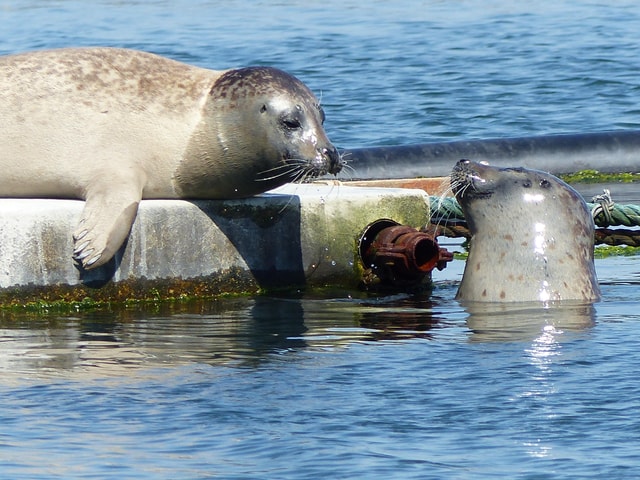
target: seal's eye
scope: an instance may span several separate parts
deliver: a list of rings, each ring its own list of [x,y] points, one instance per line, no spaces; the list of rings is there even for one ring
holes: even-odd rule
[[[301,124],[299,120],[295,118],[283,118],[282,121],[282,125],[283,123],[284,127],[290,130],[293,130],[301,128]]]
[[[547,179],[542,179],[540,182],[540,187],[543,188],[550,188],[551,184]]]
[[[525,180],[522,182],[522,186],[525,188],[531,188],[532,185],[530,180]]]
[[[267,109],[266,105],[262,105],[261,110],[260,108],[260,113],[264,113],[268,110]]]

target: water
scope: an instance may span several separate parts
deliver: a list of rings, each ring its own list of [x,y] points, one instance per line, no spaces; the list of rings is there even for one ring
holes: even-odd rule
[[[569,1],[514,2],[462,0],[441,1],[425,0],[359,2],[351,0],[313,0],[282,2],[236,0],[222,1],[110,1],[92,2],[55,0],[5,1],[0,2],[0,53],[74,45],[112,45],[144,49],[210,68],[265,64],[283,68],[302,78],[321,97],[327,113],[327,131],[336,144],[344,148],[462,139],[639,128],[640,62],[638,56],[640,8],[633,0],[610,2]]]
[[[604,301],[579,312],[515,312],[487,317],[469,313],[453,299],[463,266],[459,261],[434,275],[435,287],[432,297],[392,296],[378,297],[343,291],[284,298],[261,297],[83,312],[72,315],[4,315],[0,321],[0,470],[4,479],[84,478],[196,479],[416,478],[637,478],[640,474],[640,381],[637,374],[638,256],[597,260]],[[267,63],[293,72],[323,97],[329,136],[342,148],[459,139],[639,128],[640,61],[638,57],[640,7],[631,1],[604,2],[574,1],[510,2],[446,1],[360,2],[350,1],[98,1],[0,1],[0,53],[76,45],[112,45],[144,49],[211,68]]]

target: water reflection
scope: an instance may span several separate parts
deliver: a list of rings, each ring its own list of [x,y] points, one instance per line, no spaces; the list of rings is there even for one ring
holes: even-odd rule
[[[470,302],[463,305],[468,314],[467,325],[473,333],[471,340],[476,341],[534,341],[542,336],[550,334],[560,335],[565,331],[581,332],[589,330],[595,323],[595,307],[591,304],[566,302],[566,303],[544,307],[537,304],[525,303],[517,303],[509,304]]]
[[[574,372],[575,339],[591,332],[595,324],[595,309],[592,304],[576,303],[566,303],[544,307],[531,304],[492,304],[468,303],[463,306],[468,314],[467,324],[471,332],[470,342],[498,342],[504,344],[498,348],[507,348],[513,352],[512,361],[507,368],[508,375],[502,378],[506,390],[511,389],[506,409],[516,416],[525,415],[528,421],[510,433],[514,444],[520,445],[523,453],[531,459],[553,459],[557,457],[558,439],[566,435],[561,417],[568,415],[563,409],[567,403],[566,378]],[[513,384],[508,379],[518,379]],[[567,358],[566,351],[573,352]]]
[[[531,425],[530,430],[524,434],[523,445],[527,454],[534,458],[545,458],[553,455],[554,443],[550,440],[553,435],[552,429],[558,413],[555,407],[557,397],[562,394],[559,390],[554,378],[556,367],[562,364],[562,346],[561,342],[563,331],[551,324],[545,324],[539,334],[525,351],[525,356],[528,360],[532,368],[525,370],[529,372],[528,381],[523,384],[527,387],[518,396],[517,401],[523,404],[522,408],[535,411],[535,417],[539,421]]]
[[[265,297],[226,299],[178,304],[160,304],[142,307],[123,307],[106,310],[81,312],[73,316],[40,315],[4,315],[0,320],[0,372],[16,375],[93,375],[106,376],[128,374],[132,369],[165,367],[195,362],[242,367],[254,367],[279,355],[309,348],[342,348],[353,342],[430,338],[452,322],[452,312],[428,297],[404,295],[381,297],[370,297],[364,294],[359,297],[287,297],[283,298]]]
[[[359,340],[375,341],[420,338],[433,339],[435,333],[434,329],[438,329],[448,323],[442,305],[426,295],[398,295],[394,296],[362,298],[348,302],[312,303],[308,302],[304,305],[308,315],[321,316],[327,308],[335,314],[349,315],[359,331]]]
[[[108,311],[82,312],[73,317],[57,317],[49,314],[36,319],[32,316],[6,317],[0,321],[0,338],[4,346],[0,351],[0,370],[14,374],[53,375],[60,374],[121,375],[134,368],[172,366],[195,361],[222,364],[237,361],[249,361],[260,356],[262,352],[276,350],[284,337],[299,336],[304,330],[300,304],[293,302],[270,302],[271,316],[266,318],[260,298],[191,303],[182,305],[160,304],[143,308],[120,308]]]
[[[121,308],[77,313],[73,316],[44,315],[39,317],[7,315],[0,319],[0,372],[19,376],[30,375],[42,376],[71,375],[108,376],[128,374],[132,369],[165,367],[194,363],[252,368],[286,354],[307,349],[343,349],[353,342],[408,341],[415,339],[440,339],[446,337],[459,341],[487,342],[512,341],[542,342],[545,338],[561,338],[565,331],[586,331],[594,324],[594,308],[590,305],[573,305],[544,309],[521,305],[460,305],[454,301],[428,296],[404,295],[376,297],[364,295],[357,297],[257,297]]]

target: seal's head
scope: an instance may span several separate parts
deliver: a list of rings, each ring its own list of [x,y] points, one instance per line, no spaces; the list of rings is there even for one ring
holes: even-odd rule
[[[451,173],[451,186],[462,208],[471,233],[470,251],[458,295],[460,299],[479,301],[538,301],[577,300],[594,301],[600,297],[593,261],[594,227],[593,220],[584,200],[574,189],[558,178],[545,172],[521,168],[500,168],[461,159]]]
[[[292,181],[300,181],[329,173],[337,174],[343,166],[343,162],[337,150],[328,139],[323,127],[325,116],[317,98],[301,81],[285,72],[271,67],[246,67],[227,71],[220,76],[212,87],[206,104],[201,127],[191,143],[190,152],[202,152],[202,144],[215,143],[211,148],[216,150],[223,165],[216,169],[220,172],[213,179],[211,173],[204,177],[190,179],[186,192],[192,196],[211,198],[211,192],[215,190],[217,198],[242,197],[259,193]]]

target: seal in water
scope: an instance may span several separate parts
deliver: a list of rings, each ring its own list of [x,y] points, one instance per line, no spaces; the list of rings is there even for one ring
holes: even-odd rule
[[[298,181],[328,173],[337,174],[344,164],[323,130],[324,114],[316,97],[300,80],[276,68],[252,67],[215,71],[191,66],[145,52],[111,48],[72,48],[11,55],[0,57],[0,165],[0,197],[28,197],[79,198],[87,201],[77,228],[73,233],[75,244],[74,257],[86,270],[105,264],[121,246],[130,232],[141,199],[166,198],[216,199],[252,196],[291,181]]]
[[[563,300],[598,301],[600,294],[593,260],[594,224],[590,212],[581,196],[566,183],[546,172],[521,168],[499,168],[461,159],[451,172],[451,186],[463,211],[471,233],[470,250],[457,296],[460,300],[491,302],[512,302],[537,301],[547,303]]]

